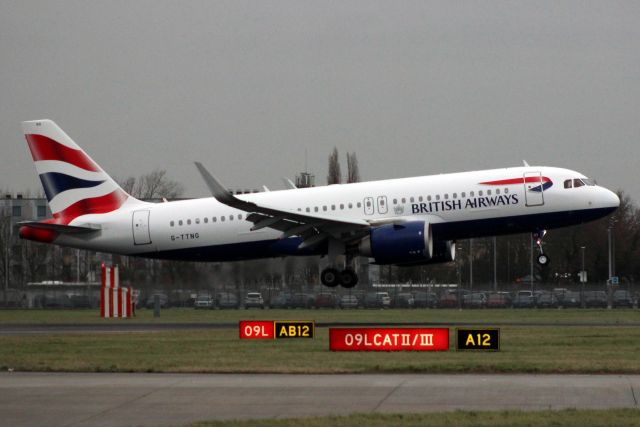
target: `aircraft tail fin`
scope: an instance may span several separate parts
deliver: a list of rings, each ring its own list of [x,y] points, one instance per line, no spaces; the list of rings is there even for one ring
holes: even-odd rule
[[[22,127],[37,171],[56,223],[67,225],[78,216],[90,214],[103,214],[117,210],[126,202],[138,201],[128,194],[64,132],[57,124],[50,120],[22,121]]]

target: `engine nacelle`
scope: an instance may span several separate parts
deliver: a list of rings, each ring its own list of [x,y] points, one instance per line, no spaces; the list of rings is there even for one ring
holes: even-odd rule
[[[370,236],[366,238],[360,243],[359,248],[360,254],[364,256],[372,257],[377,264],[392,264],[415,263],[427,261],[431,259],[434,252],[434,246],[431,223],[423,221],[414,221],[401,224],[390,224],[377,227],[371,230]]]

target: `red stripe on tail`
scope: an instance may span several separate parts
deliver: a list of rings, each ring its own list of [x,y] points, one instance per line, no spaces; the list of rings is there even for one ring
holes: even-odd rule
[[[69,163],[86,170],[96,172],[100,171],[99,167],[88,157],[82,151],[70,148],[51,139],[45,136],[36,134],[26,134],[26,139],[30,149],[34,161],[49,160],[56,160]]]

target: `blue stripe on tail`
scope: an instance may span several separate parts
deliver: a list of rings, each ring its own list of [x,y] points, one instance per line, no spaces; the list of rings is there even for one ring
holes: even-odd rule
[[[61,173],[53,172],[40,174],[40,178],[48,201],[51,201],[56,195],[65,191],[77,188],[89,188],[97,186],[105,182],[105,180],[97,181],[85,180]]]

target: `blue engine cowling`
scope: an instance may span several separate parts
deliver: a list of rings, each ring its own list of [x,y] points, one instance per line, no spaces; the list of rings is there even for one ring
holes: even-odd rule
[[[433,253],[431,259],[397,264],[402,267],[407,267],[421,265],[445,263],[455,261],[456,245],[455,241],[434,239]]]
[[[433,237],[430,223],[423,221],[413,221],[400,224],[389,224],[374,228],[370,232],[370,236],[364,239],[360,244],[359,249],[361,255],[374,258],[376,264],[393,264],[416,263],[424,262],[430,260],[433,254]]]

